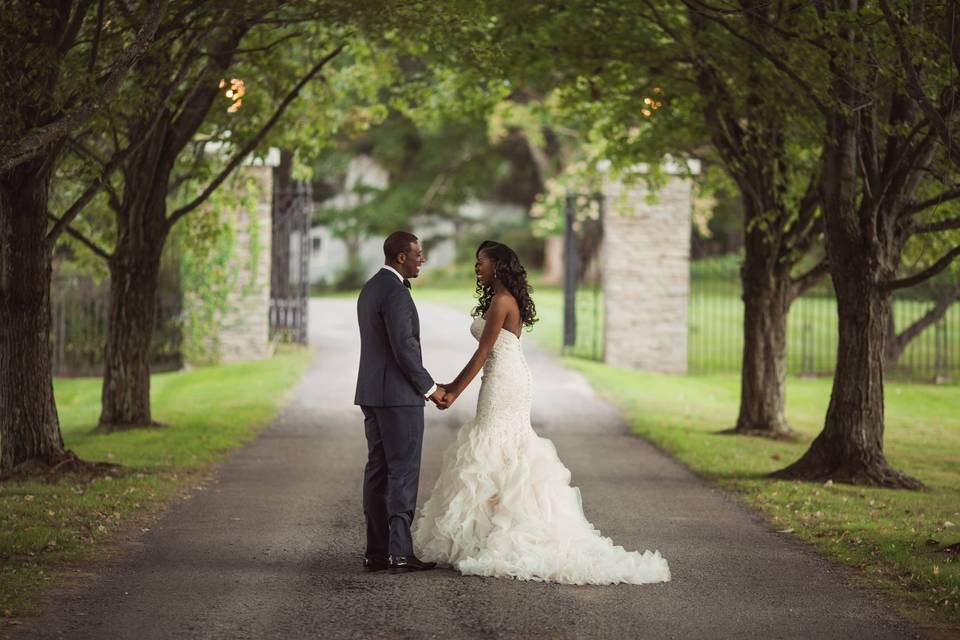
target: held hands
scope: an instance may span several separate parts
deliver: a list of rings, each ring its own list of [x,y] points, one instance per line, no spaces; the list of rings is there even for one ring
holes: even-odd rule
[[[446,391],[442,385],[438,385],[436,390],[434,392],[428,399],[434,403],[440,410],[446,409],[449,405],[445,405],[446,395]]]
[[[439,408],[444,409],[449,408],[461,393],[455,389],[451,383],[438,385],[438,388],[443,389],[445,393],[442,404],[438,405]]]
[[[450,407],[459,395],[459,393],[452,389],[450,385],[439,384],[437,390],[429,398],[440,410],[444,410]]]

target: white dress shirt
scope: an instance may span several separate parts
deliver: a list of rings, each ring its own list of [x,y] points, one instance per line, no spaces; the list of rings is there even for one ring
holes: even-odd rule
[[[405,279],[397,270],[390,266],[385,264],[381,268],[381,269],[390,271],[397,276],[399,280],[403,283]],[[435,383],[425,395],[424,393],[424,397],[428,399],[435,393],[438,387]]]

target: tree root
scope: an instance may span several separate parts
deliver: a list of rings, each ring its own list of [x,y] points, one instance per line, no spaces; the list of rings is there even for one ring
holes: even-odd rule
[[[69,475],[78,476],[85,479],[91,479],[107,476],[118,476],[122,466],[112,463],[86,461],[79,458],[71,451],[67,451],[62,455],[52,460],[40,458],[36,458],[25,461],[10,471],[0,475],[0,483],[7,482],[20,482],[30,480],[41,480],[49,484],[55,483]]]
[[[809,451],[801,459],[781,470],[771,473],[768,477],[775,479],[795,480],[815,482],[824,482],[828,480],[835,482],[861,486],[914,490],[923,490],[927,488],[921,481],[896,470],[883,461],[870,465],[852,462],[831,465],[827,461],[813,459]]]

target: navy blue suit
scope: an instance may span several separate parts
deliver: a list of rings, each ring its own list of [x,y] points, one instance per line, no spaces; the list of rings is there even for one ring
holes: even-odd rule
[[[424,424],[425,395],[434,385],[433,379],[423,367],[417,310],[407,287],[393,272],[382,268],[362,288],[356,305],[361,341],[361,353],[355,400],[363,412],[368,449],[363,488],[363,504],[367,530],[366,557],[380,557],[388,555],[412,556],[413,550],[410,529],[416,506]]]

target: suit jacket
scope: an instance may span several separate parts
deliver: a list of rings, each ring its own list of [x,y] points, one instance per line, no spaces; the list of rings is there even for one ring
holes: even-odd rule
[[[434,381],[422,364],[419,317],[410,292],[395,274],[382,268],[366,282],[360,293],[357,304],[358,321],[361,339],[361,356],[354,404],[373,407],[398,406],[425,406],[424,394],[432,388]]]

